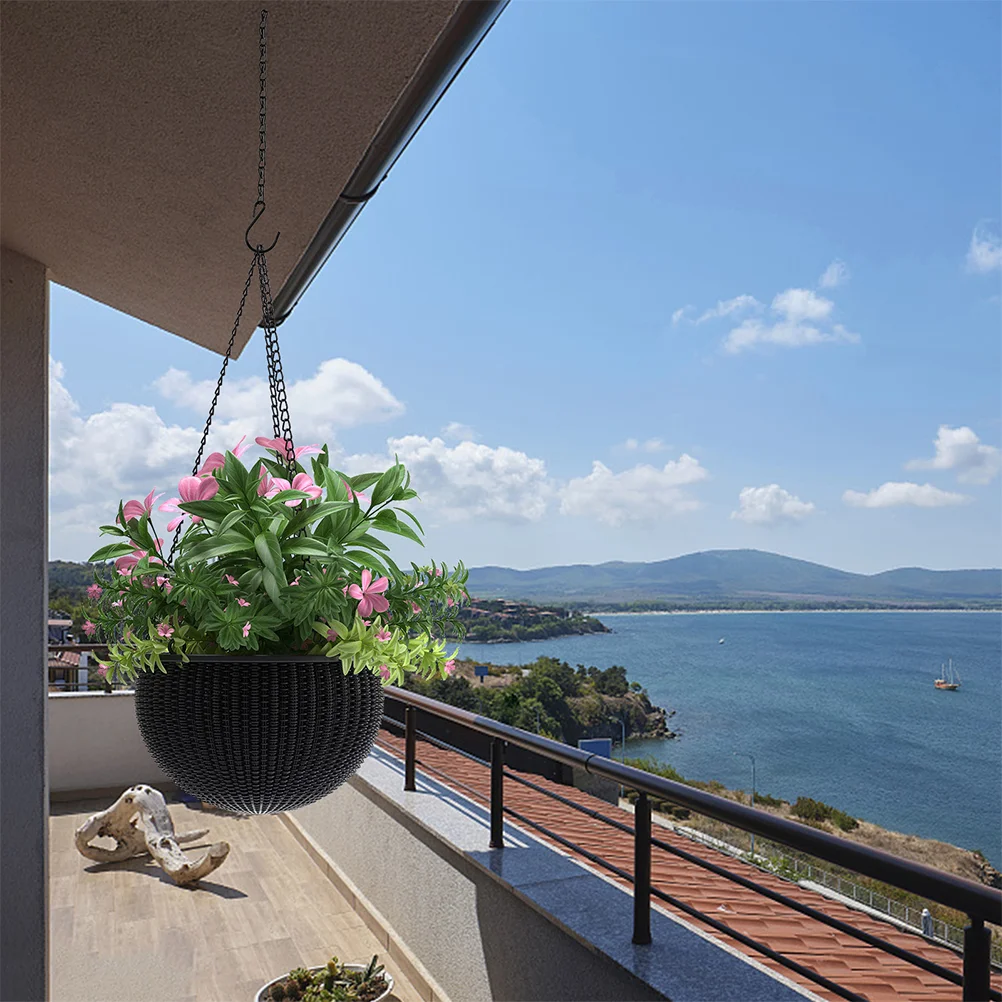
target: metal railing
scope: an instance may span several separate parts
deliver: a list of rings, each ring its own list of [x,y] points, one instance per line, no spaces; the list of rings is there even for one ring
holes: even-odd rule
[[[759,843],[754,854],[731,843],[667,818],[657,823],[666,824],[675,833],[783,877],[791,874],[830,891],[847,901],[851,901],[896,921],[928,939],[937,940],[959,952],[963,952],[965,930],[933,916],[928,917],[928,928],[923,920],[922,908],[905,904],[878,891],[794,856],[789,855],[768,843]],[[1002,969],[1002,939],[993,936],[991,942],[991,962],[994,967]]]
[[[89,664],[80,665],[68,662],[57,664],[51,663],[63,654],[82,654],[91,655],[107,653],[107,644],[82,643],[56,644],[50,643],[47,650],[48,656],[48,682],[50,691],[63,692],[106,692],[129,687],[122,683],[110,683],[96,673],[99,666],[93,658],[89,658]],[[87,671],[86,683],[81,676],[81,671]]]
[[[1002,924],[1002,892],[806,826],[440,702],[406,690],[387,687],[386,699],[404,705],[404,721],[384,716],[385,723],[404,730],[405,790],[416,790],[417,737],[490,766],[490,847],[503,850],[503,827],[505,814],[632,884],[634,904],[633,943],[650,944],[650,903],[653,896],[841,997],[860,1001],[860,996],[651,884],[652,847],[674,855],[963,988],[964,1001],[1002,1000],[1002,994],[991,988],[991,935],[986,923]],[[663,799],[819,859],[897,887],[967,914],[970,923],[964,931],[963,975],[687,851],[652,836],[650,798]],[[634,837],[633,872],[629,872],[504,804],[504,786],[507,778]],[[505,745],[515,746],[638,792],[632,826],[505,769]],[[418,729],[418,713],[490,737],[490,762]]]

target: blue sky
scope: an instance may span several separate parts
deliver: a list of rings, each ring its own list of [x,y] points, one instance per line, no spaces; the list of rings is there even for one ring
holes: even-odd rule
[[[698,549],[755,546],[867,573],[895,566],[998,566],[1002,563],[1000,346],[1002,70],[998,4],[512,3],[280,332],[298,440],[326,439],[352,473],[399,453],[413,469],[433,556],[526,568],[555,563],[662,559]],[[219,357],[55,286],[52,291],[52,556],[80,559],[93,549],[96,525],[119,499],[172,488],[198,438]],[[268,429],[260,406],[263,352],[259,333],[231,371],[230,399],[224,389],[219,444]],[[113,364],[92,355],[98,337]]]

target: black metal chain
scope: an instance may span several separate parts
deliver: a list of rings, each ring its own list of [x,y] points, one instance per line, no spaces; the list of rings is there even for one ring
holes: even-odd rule
[[[212,399],[191,476],[198,474],[226,372],[228,367],[255,270],[259,274],[262,309],[262,326],[265,332],[265,344],[274,437],[284,440],[285,463],[291,480],[295,470],[295,456],[285,382],[281,362],[268,273],[266,254],[275,244],[268,248],[259,243],[252,245],[249,238],[250,230],[265,208],[267,128],[267,39],[268,10],[262,9],[259,31],[259,136],[257,198],[252,209],[252,222],[245,235],[245,241],[254,253]],[[183,527],[178,525],[166,563],[171,564]]]
[[[259,142],[258,181],[258,201],[263,203],[265,191],[267,128],[267,28],[268,12],[265,8],[261,13],[261,19],[259,31]]]
[[[260,249],[256,257],[262,297],[262,324],[264,334],[275,439],[284,440],[286,465],[291,479],[294,473],[296,463],[287,395],[277,333],[273,318],[273,306],[266,257]]]
[[[192,471],[192,476],[196,476],[202,462],[204,452],[228,365],[231,359],[233,348],[258,260],[256,256],[251,263],[243,290],[227,347],[221,367]],[[175,532],[168,558],[168,564],[172,559],[177,547],[182,529],[180,524]]]

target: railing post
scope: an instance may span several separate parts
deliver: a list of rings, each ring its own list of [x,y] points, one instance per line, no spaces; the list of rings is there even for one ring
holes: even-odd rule
[[[963,1002],[982,1002],[989,998],[990,986],[990,957],[991,937],[990,932],[981,919],[969,917],[970,924],[964,930],[963,982]]]
[[[493,738],[491,745],[490,825],[490,847],[500,849],[504,848],[503,841],[504,805],[503,779],[504,761],[504,741],[500,738]]]
[[[416,744],[416,710],[408,705],[405,709],[405,776],[404,791],[416,791],[415,778]]]
[[[634,909],[634,924],[632,942],[639,945],[651,944],[650,919],[651,869],[651,809],[647,794],[640,791],[635,807]]]

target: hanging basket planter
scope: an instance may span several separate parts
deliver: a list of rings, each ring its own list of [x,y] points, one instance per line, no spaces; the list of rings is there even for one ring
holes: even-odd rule
[[[381,680],[371,672],[345,675],[339,661],[327,658],[262,656],[242,658],[194,656],[187,662],[164,659],[165,672],[143,673],[136,677],[136,714],[142,736],[157,765],[184,791],[213,806],[244,814],[274,813],[300,808],[332,793],[357,770],[371,749],[382,719],[383,699]]]
[[[357,770],[370,751],[381,721],[384,683],[402,684],[410,672],[428,680],[447,677],[455,667],[442,638],[463,633],[458,620],[467,574],[461,563],[450,572],[443,564],[399,569],[383,536],[404,537],[421,544],[421,525],[403,505],[418,496],[399,462],[384,471],[352,475],[333,469],[327,446],[294,444],[267,269],[267,246],[251,243],[251,229],[264,213],[267,11],[261,12],[258,195],[244,240],[253,255],[192,471],[178,483],[177,496],[160,503],[155,488],[144,499],[120,503],[115,519],[100,530],[118,541],[99,549],[89,560],[103,564],[87,594],[94,604],[83,631],[111,642],[102,672],[135,685],[137,722],[153,758],[181,790],[215,806],[243,813],[274,813],[301,807],[329,794]],[[259,283],[273,435],[253,439],[265,454],[245,465],[240,458],[252,446],[245,435],[230,451],[205,454],[213,418],[255,273]],[[175,537],[168,548],[154,523],[160,512],[171,513],[165,529]]]

